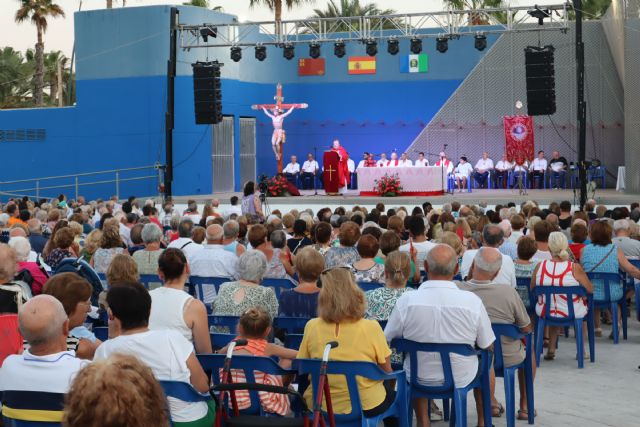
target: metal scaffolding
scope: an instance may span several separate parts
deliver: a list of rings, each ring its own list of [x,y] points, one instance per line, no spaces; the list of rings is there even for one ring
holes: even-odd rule
[[[388,15],[306,19],[281,21],[214,23],[206,23],[199,25],[178,25],[180,48],[185,49],[208,47],[241,47],[261,45],[274,45],[319,43],[341,41],[355,41],[424,38],[446,38],[450,39],[481,34],[501,34],[507,32],[556,31],[568,31],[568,13],[571,8],[569,3],[540,6],[526,6],[465,10],[452,10],[433,12]],[[544,25],[539,25],[532,21],[532,15],[536,18],[544,18]],[[256,33],[260,35],[256,41]]]

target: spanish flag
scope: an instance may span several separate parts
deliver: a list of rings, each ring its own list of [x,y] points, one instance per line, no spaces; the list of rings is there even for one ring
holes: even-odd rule
[[[348,74],[376,74],[376,58],[369,56],[358,56],[356,57],[349,57],[348,62]]]

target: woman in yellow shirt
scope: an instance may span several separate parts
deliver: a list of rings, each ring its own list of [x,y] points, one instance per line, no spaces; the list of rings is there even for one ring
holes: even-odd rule
[[[321,358],[327,341],[337,341],[339,345],[331,351],[331,360],[342,361],[363,361],[377,363],[384,372],[391,372],[390,356],[391,352],[381,328],[377,321],[364,319],[366,300],[364,292],[358,287],[350,270],[343,267],[336,267],[322,273],[320,278],[322,285],[318,300],[318,317],[309,321],[306,325],[297,358]],[[395,399],[394,384],[390,381],[375,381],[360,377],[357,379],[364,416],[371,417],[381,414],[389,408]],[[351,413],[351,400],[348,392],[347,383],[343,376],[329,375],[329,382],[334,413]],[[397,426],[397,420],[393,418],[384,419],[385,426]],[[305,398],[312,407],[312,394],[310,386],[305,393]]]

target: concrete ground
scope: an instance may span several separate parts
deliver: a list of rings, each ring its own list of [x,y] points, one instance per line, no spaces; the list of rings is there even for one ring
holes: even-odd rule
[[[604,325],[602,338],[596,338],[596,363],[585,362],[584,370],[578,369],[575,357],[576,351],[575,340],[571,338],[562,338],[554,361],[542,361],[535,380],[535,404],[538,415],[535,421],[536,427],[593,427],[597,426],[632,427],[640,425],[640,324],[635,318],[635,311],[629,321],[628,340],[615,345],[607,337],[610,331],[610,326]],[[468,426],[475,426],[477,418],[473,398],[469,394],[468,419]],[[504,404],[503,378],[497,378],[496,389],[496,398]],[[507,426],[504,415],[500,418],[494,418],[493,422],[496,427]],[[527,425],[527,421],[516,421],[516,425],[523,426]],[[443,426],[449,423],[437,422],[433,426]]]

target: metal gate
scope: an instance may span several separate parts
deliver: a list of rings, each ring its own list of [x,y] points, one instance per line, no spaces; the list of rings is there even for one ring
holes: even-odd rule
[[[212,138],[212,170],[213,180],[212,187],[214,193],[234,192],[234,121],[233,117],[224,117],[222,122],[217,124],[213,125]]]
[[[240,169],[241,185],[244,185],[247,181],[256,181],[256,118],[247,117],[245,118],[240,118]]]

